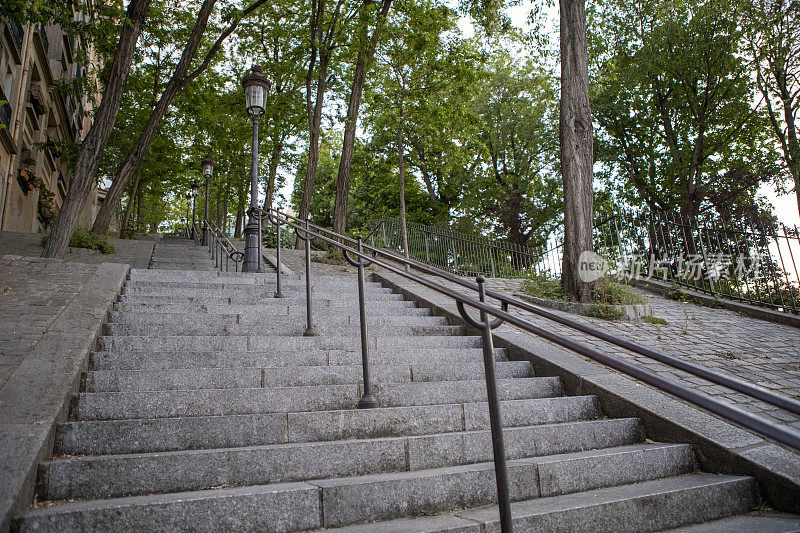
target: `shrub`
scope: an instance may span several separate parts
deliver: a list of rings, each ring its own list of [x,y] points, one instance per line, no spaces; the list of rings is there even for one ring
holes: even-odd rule
[[[570,301],[564,293],[559,279],[550,279],[544,276],[534,276],[524,280],[519,288],[526,294],[533,297],[549,300],[564,301]]]
[[[69,240],[68,246],[74,248],[83,248],[100,251],[103,254],[116,254],[115,248],[108,240],[108,236],[104,235],[99,235],[92,233],[89,229],[77,228]],[[42,246],[46,245],[48,236],[44,236],[41,241]]]
[[[603,277],[596,281],[593,288],[595,297],[597,302],[610,305],[633,305],[645,303],[646,299],[637,293],[631,290],[628,286],[623,284],[608,277]]]
[[[624,311],[620,308],[613,305],[609,305],[601,303],[595,303],[588,306],[586,310],[587,315],[589,316],[606,320],[621,320],[625,315]]]
[[[651,315],[646,315],[641,317],[643,321],[647,322],[647,323],[663,325],[668,325],[668,321],[662,318],[653,316]]]

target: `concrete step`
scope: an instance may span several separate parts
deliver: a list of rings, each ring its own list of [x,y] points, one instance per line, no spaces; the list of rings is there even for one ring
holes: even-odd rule
[[[309,387],[285,387],[241,389],[216,389],[83,393],[79,395],[75,418],[79,420],[96,420],[198,416],[347,409],[355,407],[361,395],[360,385],[324,385]],[[373,387],[380,406],[385,407],[480,402],[486,400],[485,381],[479,380],[464,381],[396,383],[387,386],[377,383]],[[498,380],[499,395],[502,400],[540,398],[558,396],[562,391],[560,380],[551,376]]]
[[[797,533],[800,529],[800,517],[783,513],[769,512],[754,512],[744,515],[740,515],[668,530],[664,533],[719,533],[742,532],[775,533]]]
[[[249,324],[221,324],[214,321],[198,321],[191,323],[136,324],[112,323],[105,326],[106,334],[114,336],[145,336],[152,335],[189,336],[227,335],[238,336],[263,335],[273,332],[277,334],[302,336],[306,329],[306,322],[295,317],[274,317],[273,319]],[[468,332],[466,326],[447,325],[445,317],[402,317],[398,320],[377,317],[368,320],[368,333],[378,335],[385,333],[416,336],[425,335],[462,335]],[[360,335],[360,322],[358,318],[332,322],[327,316],[325,320],[320,319],[316,324],[317,334],[322,335]]]
[[[276,272],[252,273],[226,272],[217,270],[213,271],[193,271],[182,274],[178,272],[160,272],[149,269],[132,269],[128,278],[133,281],[182,282],[214,282],[237,283],[256,283],[275,282],[276,278]],[[292,276],[284,274],[283,279],[301,279],[299,275]]]
[[[45,462],[40,469],[41,483],[39,497],[52,500],[106,498],[152,493],[162,493],[207,489],[217,486],[241,486],[404,471],[416,471],[492,461],[491,433],[485,430],[409,437],[396,437],[259,446],[236,448],[70,458]],[[548,434],[535,446],[530,445],[540,433],[541,426],[511,427],[504,432],[507,457],[513,459],[540,457],[543,463],[553,462],[554,449],[560,455],[585,451],[586,439],[574,439],[567,431],[581,428],[572,426]],[[621,429],[620,424],[602,422],[605,427],[595,424],[594,431],[614,431],[613,436],[604,442],[590,442],[593,449],[607,448],[610,456],[622,446],[630,446],[641,441],[637,424],[629,423]],[[689,447],[684,445],[685,451],[676,459],[690,468],[691,456]],[[633,448],[621,448],[627,453]]]
[[[315,506],[300,511],[295,501],[280,514],[302,512],[322,521],[319,525],[328,527],[408,516],[431,510],[450,510],[489,504],[496,498],[493,463],[479,463],[452,467],[318,480],[303,483],[317,488]],[[512,460],[508,463],[512,499],[517,501],[586,491],[622,483],[628,484],[679,475],[690,471],[693,466],[690,447],[685,445],[646,444],[544,457]],[[203,513],[191,512],[197,505],[188,505],[161,516],[165,500],[176,503],[175,496],[180,494],[180,501],[191,502],[196,498],[232,500],[218,490],[176,493],[62,504],[23,515],[20,530],[25,531],[36,528],[91,529],[101,524],[107,529],[165,529],[176,519],[170,515],[182,515],[182,529],[205,529],[211,526],[221,528],[215,513],[209,514],[210,502],[206,500]],[[226,512],[237,515],[243,511],[252,512],[245,504],[242,508],[226,505]],[[283,487],[291,484],[268,485],[274,495]],[[312,523],[313,517],[302,518],[303,523]],[[265,485],[241,489],[254,491]],[[295,493],[292,500],[304,499]],[[230,515],[222,524],[230,524]]]
[[[107,369],[128,370],[263,367],[361,365],[360,345],[347,350],[302,349],[289,353],[276,349],[228,351],[193,351],[178,349],[166,352],[157,352],[149,350],[132,350],[108,352],[95,352],[90,355],[91,368],[95,370]],[[370,350],[370,364],[411,365],[482,364],[483,356],[481,348],[435,348],[431,347],[417,348],[412,351],[396,347]],[[507,361],[505,348],[494,348],[496,361]]]
[[[262,290],[266,287],[274,289],[277,284],[275,279],[263,280],[257,284],[252,280],[245,278],[241,280],[235,279],[231,280],[218,278],[207,281],[166,281],[144,280],[129,280],[124,287],[125,292],[149,294],[179,293],[184,294],[193,294],[195,291],[218,294],[228,291],[233,292],[253,292]],[[313,285],[318,291],[324,288],[333,289],[337,288],[358,290],[355,276],[350,283],[348,278],[326,279],[313,279]],[[287,287],[305,290],[305,279],[292,278],[282,279],[282,287]],[[379,282],[367,282],[364,289],[368,292],[392,293],[391,289],[383,287]]]
[[[173,294],[162,295],[150,294],[131,294],[123,293],[118,301],[127,302],[137,302],[147,304],[156,303],[167,304],[188,302],[196,305],[200,304],[210,306],[226,303],[243,304],[258,304],[276,301],[276,305],[284,305],[298,301],[305,303],[305,292],[288,293],[285,303],[279,299],[274,298],[274,290],[268,290],[263,289],[261,293],[222,295],[217,296],[207,291],[199,291],[195,294],[184,293],[180,292]],[[340,290],[329,288],[324,291],[318,290],[313,293],[313,299],[318,298],[322,300],[333,300],[341,302],[358,302],[358,291]],[[366,293],[366,300],[379,302],[403,300],[403,296],[399,294],[371,291]]]
[[[156,418],[98,421],[72,421],[60,425],[56,441],[56,453],[62,455],[87,455],[141,453],[179,450],[239,447],[272,444],[399,436],[426,435],[443,432],[489,430],[488,407],[486,403],[475,403],[344,410],[173,418]],[[501,412],[505,427],[567,424],[594,419],[598,414],[596,398],[592,396],[579,396],[501,401]],[[558,430],[542,426],[541,432]]]
[[[97,370],[86,373],[84,392],[110,392],[160,390],[188,390],[208,388],[243,388],[322,385],[358,383],[362,382],[362,365],[342,365],[338,366],[301,366],[263,367],[178,369],[162,370]],[[370,365],[370,372],[373,382],[399,383],[410,382],[477,380],[484,378],[484,365],[477,363],[469,363],[438,365],[423,364],[411,365]],[[529,362],[524,361],[496,362],[497,376],[504,379],[519,377],[533,377],[533,371]]]
[[[296,353],[308,350],[360,350],[361,345],[359,333],[355,330],[352,335],[338,335],[307,337],[278,335],[262,336],[157,336],[99,336],[98,346],[100,351],[124,351],[129,352],[144,351],[163,352],[186,351],[264,351],[284,353]],[[389,349],[395,350],[399,349],[414,350],[420,348],[473,348],[480,347],[482,343],[481,337],[452,335],[444,336],[429,335],[424,337],[375,335],[369,334],[369,347],[376,350]]]
[[[723,475],[690,474],[681,476],[572,494],[534,499],[512,503],[513,524],[515,531],[566,533],[578,531],[613,531],[617,533],[637,533],[645,531],[656,531],[713,520],[746,512],[755,505],[755,484],[753,478]],[[497,507],[483,507],[430,516],[426,516],[338,528],[339,532],[355,533],[444,532],[481,533],[485,531],[500,531]],[[761,529],[725,529],[724,531],[760,531]],[[429,509],[418,512],[430,514]]]
[[[197,310],[180,313],[173,313],[162,311],[157,312],[149,311],[143,306],[135,310],[119,311],[114,311],[109,319],[110,323],[142,324],[183,323],[193,323],[199,321],[211,322],[223,324],[258,324],[278,318],[290,317],[305,320],[306,307],[304,305],[277,309],[254,309],[253,312],[238,313],[218,308],[219,312],[205,312]],[[381,317],[399,321],[405,318],[418,317],[429,317],[433,316],[428,308],[402,307],[391,308],[373,306],[367,309],[367,317],[371,320]],[[339,308],[321,308],[317,307],[315,313],[323,312],[326,321],[345,321],[356,322],[360,319],[357,308],[351,310]],[[438,317],[439,323],[448,323],[443,317]]]
[[[306,309],[305,299],[300,300],[287,298],[279,299],[267,298],[258,304],[233,304],[224,302],[212,304],[198,304],[190,302],[170,303],[157,303],[149,304],[133,301],[122,301],[115,304],[115,310],[120,312],[137,314],[148,313],[155,315],[162,313],[195,315],[224,314],[233,313],[267,317],[279,314],[300,314],[305,315]],[[328,312],[359,314],[358,301],[347,301],[313,298],[312,303],[312,309],[315,315]],[[375,313],[400,311],[405,312],[409,309],[418,309],[413,302],[404,300],[392,300],[390,301],[365,301],[365,308],[368,315]]]

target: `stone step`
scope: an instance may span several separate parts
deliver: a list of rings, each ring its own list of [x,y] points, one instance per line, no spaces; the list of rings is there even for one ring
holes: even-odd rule
[[[244,388],[362,383],[362,365],[342,365],[338,366],[301,366],[182,369],[158,370],[97,370],[86,373],[84,392],[110,392],[160,390],[188,390],[208,388]],[[484,367],[482,363],[468,363],[441,365],[420,364],[412,365],[370,365],[370,373],[372,381],[391,383],[441,381],[476,380],[484,379]],[[497,378],[533,377],[533,371],[529,362],[524,361],[496,362]]]
[[[252,273],[226,272],[217,270],[213,271],[193,271],[182,274],[178,272],[161,272],[150,269],[131,269],[129,276],[130,281],[135,281],[192,282],[205,282],[209,281],[231,283],[256,283],[275,282],[276,276],[276,272]],[[284,275],[282,279],[287,280],[291,278],[296,279],[301,279],[299,275],[292,276]]]
[[[41,483],[39,497],[52,500],[108,498],[153,493],[163,493],[207,489],[218,486],[243,486],[404,471],[416,471],[492,461],[492,447],[490,431],[484,430],[405,437],[397,437],[270,445],[235,448],[69,458],[45,462],[40,470]],[[626,426],[606,421],[600,421],[588,432],[574,425],[561,427],[542,437],[540,425],[509,428],[504,431],[505,447],[508,459],[543,457],[546,463],[554,455],[584,451],[588,443],[593,450],[633,445],[641,440],[637,425],[629,422]],[[600,442],[591,437],[598,431],[609,436]],[[572,430],[580,432],[580,436],[573,436]],[[691,454],[685,453],[690,462]]]
[[[79,395],[75,414],[77,420],[96,420],[201,416],[346,409],[355,407],[361,395],[361,385],[324,385],[308,387],[286,387],[239,389],[212,389],[83,393]],[[379,383],[372,385],[380,407],[391,407],[453,403],[458,404],[486,401],[485,380],[465,380],[463,381],[394,383],[385,386]],[[560,380],[554,376],[497,380],[500,400],[525,399],[559,396],[562,391]]]
[[[273,332],[277,334],[302,336],[306,329],[306,322],[295,317],[274,317],[273,319],[249,324],[221,324],[215,321],[199,321],[192,323],[130,324],[120,323],[112,323],[105,326],[106,335],[119,336],[132,336],[165,335],[175,336],[222,335],[242,336],[255,335],[263,335]],[[437,335],[442,336],[466,334],[468,330],[465,326],[447,325],[445,317],[402,317],[395,319],[376,317],[368,320],[368,333],[378,335],[389,333],[393,335]],[[357,317],[353,320],[349,318],[341,321],[320,320],[316,324],[317,334],[322,335],[360,335],[360,322]]]
[[[26,513],[20,521],[20,531],[37,529],[82,530],[101,528],[111,530],[178,529],[203,530],[240,529],[285,530],[304,528],[339,526],[412,515],[435,510],[450,510],[489,504],[496,499],[493,463],[479,463],[453,467],[319,480],[295,484],[260,485],[240,488],[152,495],[62,504]],[[574,493],[621,484],[637,483],[686,473],[692,468],[691,449],[684,445],[647,444],[553,456],[512,460],[508,463],[512,500],[520,500]],[[306,498],[297,492],[303,486],[314,487],[314,506],[304,503]],[[271,496],[260,504],[269,511],[253,509],[249,504],[254,494]],[[288,527],[280,522],[264,523],[259,519],[265,514],[272,518],[280,516],[293,523]],[[287,491],[291,492],[288,505],[280,505],[277,495]],[[215,508],[221,498],[223,510]]]
[[[258,283],[243,276],[243,279],[226,279],[218,278],[207,281],[177,281],[131,280],[126,283],[124,291],[159,294],[170,293],[190,293],[194,291],[203,291],[216,294],[222,291],[253,291],[264,290],[264,287],[275,288],[277,284],[275,279],[261,279]],[[349,278],[339,278],[323,279],[314,278],[313,285],[318,291],[323,287],[352,289],[357,290],[356,277],[350,282]],[[282,280],[282,287],[287,287],[305,290],[305,279],[287,277]],[[364,290],[388,293],[393,291],[388,288],[384,288],[379,282],[367,282]]]
[[[172,313],[164,311],[154,312],[142,307],[134,311],[114,311],[109,319],[109,323],[145,324],[178,323],[194,323],[198,321],[203,321],[224,324],[257,324],[278,318],[294,317],[305,320],[306,306],[291,306],[284,309],[257,309],[252,312],[240,313],[232,312],[228,309],[216,308],[220,312],[205,312],[197,310],[180,313]],[[405,307],[391,308],[373,306],[367,309],[367,315],[368,319],[386,318],[396,320],[418,317],[432,317],[431,311],[426,308]],[[314,314],[323,312],[326,321],[343,321],[358,322],[359,318],[358,309],[328,308],[321,308],[317,307]],[[439,317],[440,323],[448,323],[443,317]]]
[[[109,369],[124,370],[222,368],[263,367],[361,365],[361,356],[360,345],[348,351],[336,350],[305,349],[287,353],[276,349],[245,351],[191,351],[178,349],[167,352],[156,352],[148,350],[103,352],[95,352],[90,355],[91,368],[95,370]],[[390,349],[370,350],[369,356],[371,365],[389,364],[394,365],[406,364],[411,365],[482,364],[483,354],[481,348],[418,348],[409,352],[401,346]],[[505,348],[494,348],[495,360],[500,361],[507,360]]]
[[[195,304],[212,305],[225,303],[244,304],[261,304],[275,301],[277,305],[284,305],[294,301],[301,301],[305,304],[305,292],[288,293],[286,299],[275,299],[273,290],[268,291],[262,289],[263,293],[223,295],[210,294],[205,291],[199,291],[195,294],[181,293],[161,295],[153,294],[132,294],[124,293],[119,297],[119,301],[126,302],[136,302],[145,304],[158,303],[166,304],[187,302]],[[320,289],[314,292],[312,298],[318,298],[322,300],[333,300],[341,302],[358,302],[358,291],[340,290],[328,287],[324,292]],[[404,300],[401,294],[371,291],[366,293],[366,300],[378,302]],[[286,300],[285,304],[282,300]]]
[[[56,453],[62,455],[89,455],[139,453],[193,449],[240,447],[273,444],[400,436],[426,435],[443,432],[489,430],[488,407],[486,403],[475,403],[344,410],[173,418],[157,418],[98,421],[72,421],[60,425],[55,445]],[[501,410],[504,427],[514,427],[536,425],[554,425],[541,428],[542,433],[559,430],[554,426],[594,419],[598,414],[596,399],[593,395],[501,401]],[[592,425],[587,429],[593,434]]]
[[[261,285],[247,285],[235,287],[227,286],[223,288],[199,288],[181,289],[126,287],[122,292],[122,297],[126,299],[170,298],[174,299],[185,298],[225,299],[230,298],[234,300],[253,298],[258,299],[273,298],[277,288],[277,284],[265,284]],[[315,284],[313,294],[320,297],[341,296],[358,296],[357,288],[338,285],[325,285]],[[390,290],[379,286],[371,285],[365,288],[365,294],[368,299],[404,299],[399,294],[389,298],[385,298],[380,295],[394,295]],[[305,298],[305,286],[297,282],[282,284],[282,290],[288,297],[300,297]]]
[[[565,533],[577,531],[613,531],[617,533],[637,533],[645,531],[660,531],[689,524],[705,522],[749,511],[756,504],[755,485],[753,478],[724,475],[691,474],[565,495],[534,499],[511,503],[514,531]],[[357,533],[443,532],[476,533],[500,530],[497,507],[483,507],[430,516],[403,519],[337,528],[340,532]],[[774,530],[756,528],[705,530],[702,524],[697,531],[734,532],[756,531],[766,533]]]
[[[304,315],[306,311],[306,304],[305,300],[285,298],[279,299],[267,298],[258,304],[250,304],[218,302],[213,304],[205,303],[198,304],[189,302],[152,304],[133,301],[122,301],[115,304],[115,309],[120,312],[140,314],[149,313],[156,315],[160,313],[181,314],[224,314],[228,313],[249,314],[260,316],[275,316],[275,314],[291,314],[300,313]],[[322,299],[314,298],[312,302],[312,310],[315,316],[321,313],[331,312],[336,313],[348,312],[359,314],[358,301]],[[417,309],[414,302],[403,300],[392,300],[388,301],[365,301],[365,309],[368,315],[373,313]]]
[[[800,518],[796,515],[773,512],[766,512],[761,511],[710,521],[669,530],[664,533],[719,533],[742,532],[775,533],[797,533],[800,529]]]
[[[123,351],[130,352],[143,351],[164,352],[187,351],[264,351],[286,353],[295,353],[307,350],[361,350],[360,336],[357,331],[350,335],[339,335],[308,337],[279,335],[261,336],[132,336],[99,336],[98,346],[100,351]],[[473,348],[480,347],[482,343],[481,337],[456,335],[440,336],[429,335],[424,337],[375,335],[369,334],[369,348],[377,350],[387,349],[396,350],[401,349],[412,350],[420,348]]]

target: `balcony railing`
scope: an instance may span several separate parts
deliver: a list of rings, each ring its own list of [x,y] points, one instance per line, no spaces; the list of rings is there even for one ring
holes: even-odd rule
[[[7,18],[6,24],[8,31],[12,38],[13,43],[16,47],[18,54],[21,54],[24,37],[24,30],[21,25]]]
[[[7,102],[8,98],[5,94],[1,88],[0,90],[0,102],[3,102],[0,105],[0,121],[6,128],[10,127],[11,122],[12,110],[11,105]]]

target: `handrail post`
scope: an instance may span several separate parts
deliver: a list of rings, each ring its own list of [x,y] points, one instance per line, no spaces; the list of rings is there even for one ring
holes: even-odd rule
[[[260,211],[257,212],[258,218],[258,259],[257,263],[258,267],[256,272],[261,273],[263,272],[262,267],[262,240],[263,236],[262,229],[262,217],[263,213]]]
[[[358,266],[358,288],[361,342],[363,381],[363,393],[358,403],[358,408],[375,408],[378,404],[377,400],[372,393],[370,380],[369,365],[368,330],[366,317],[365,302],[365,283],[364,260],[359,257]],[[363,254],[362,235],[357,235],[358,251]]]
[[[502,533],[512,533],[512,520],[507,467],[502,429],[502,423],[497,384],[491,322],[487,313],[481,309],[480,316],[482,327],[482,343],[489,414],[497,488],[501,528]],[[479,275],[476,279],[479,289],[479,297],[481,302],[485,302],[485,276]]]
[[[307,215],[305,221],[305,255],[306,277],[306,292],[307,314],[307,327],[304,333],[304,336],[316,336],[317,332],[313,323],[312,312],[312,296],[311,273],[311,237],[309,233],[309,218]]]
[[[275,298],[284,298],[282,291],[281,256],[281,227],[279,215],[275,215],[276,236],[277,240],[276,245],[276,281],[277,285],[275,294],[274,295]]]

